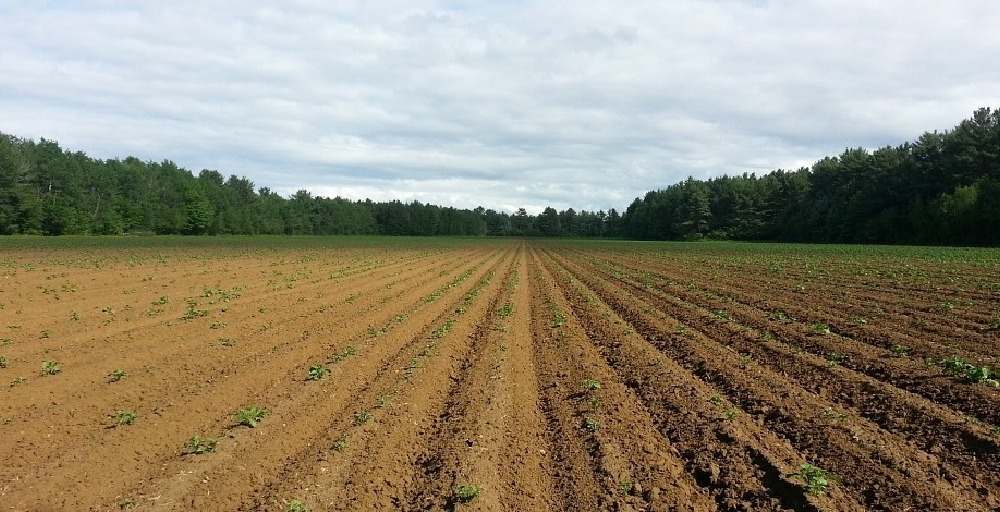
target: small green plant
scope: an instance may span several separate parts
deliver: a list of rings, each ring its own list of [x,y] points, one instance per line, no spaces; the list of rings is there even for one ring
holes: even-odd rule
[[[358,412],[354,414],[354,424],[358,426],[363,425],[369,422],[372,418],[372,414],[367,410],[363,410]]]
[[[207,316],[209,311],[197,308],[197,303],[189,302],[185,311],[181,318],[185,320],[189,320],[197,318]]]
[[[61,372],[61,367],[59,363],[54,361],[43,361],[41,367],[41,371],[43,375],[55,375]]]
[[[837,410],[832,407],[826,407],[823,412],[823,416],[835,422],[841,421],[847,418],[849,414]]]
[[[338,452],[344,451],[348,446],[348,441],[346,436],[342,435],[338,439],[334,441],[332,445],[332,449]]]
[[[309,509],[302,500],[294,499],[287,504],[286,510],[288,512],[309,512]]]
[[[330,369],[323,365],[318,364],[310,367],[306,379],[310,381],[315,381],[320,380],[326,377],[330,373]]]
[[[588,391],[596,391],[601,389],[601,384],[598,380],[594,379],[586,379],[583,383],[583,388]]]
[[[165,296],[161,296],[150,304],[155,305],[164,305],[168,303],[169,301],[167,297]]]
[[[990,322],[987,327],[987,330],[994,331],[1000,331],[1000,317],[994,317]]]
[[[827,471],[817,466],[807,463],[801,465],[799,471],[788,476],[800,478],[805,483],[805,492],[810,495],[815,495],[817,496],[825,494],[833,478]]]
[[[107,379],[108,382],[117,382],[127,377],[127,372],[123,369],[118,368],[113,370],[108,374]]]
[[[211,438],[206,438],[195,435],[185,443],[184,454],[202,454],[214,451],[217,445],[218,440]]]
[[[328,362],[336,364],[342,361],[348,357],[352,356],[356,354],[356,350],[353,345],[349,345],[340,352],[334,355]]]
[[[828,324],[822,323],[815,323],[811,325],[810,329],[812,333],[822,335],[826,335],[831,334],[831,330]]]
[[[833,367],[843,363],[846,358],[844,354],[837,352],[831,352],[826,355],[827,366]]]
[[[619,489],[622,496],[632,496],[635,488],[634,483],[630,480],[624,480],[619,483]]]
[[[770,320],[777,321],[784,323],[787,323],[795,320],[792,317],[783,311],[775,311],[770,314],[769,317]]]
[[[13,387],[17,386],[26,382],[26,379],[23,377],[15,377],[17,378],[13,379],[9,386]]]
[[[597,432],[600,428],[600,424],[597,419],[588,416],[584,420],[583,426],[587,430],[593,432]]]
[[[508,317],[513,314],[514,307],[512,303],[506,303],[498,309],[498,315],[501,317]]]
[[[456,487],[453,492],[453,500],[458,503],[469,503],[479,497],[481,490],[479,486],[471,484],[463,484]]]
[[[7,368],[8,366],[8,361],[6,357],[2,356],[0,356],[0,368]]]
[[[721,321],[729,320],[730,316],[728,312],[720,309],[721,310],[716,310],[712,312],[712,316],[718,320],[723,320]]]
[[[432,331],[431,338],[436,339],[442,338],[449,333],[452,329],[455,323],[455,319],[448,319],[444,324]]]
[[[137,414],[133,411],[127,410],[119,410],[111,416],[118,426],[128,425],[132,425],[137,418]]]
[[[566,321],[566,317],[563,313],[559,312],[553,313],[551,326],[554,328],[560,328],[564,325]]]
[[[958,377],[962,377],[972,383],[980,383],[996,387],[1000,387],[1000,381],[997,380],[995,372],[990,368],[986,366],[977,366],[966,361],[957,355],[942,360],[939,364],[947,374]]]
[[[264,417],[268,415],[268,411],[264,408],[256,405],[252,405],[239,410],[235,413],[235,417],[237,424],[247,426],[251,428],[255,428],[262,421]]]
[[[912,350],[911,348],[900,344],[895,344],[891,349],[891,351],[894,355],[902,357],[909,356]]]

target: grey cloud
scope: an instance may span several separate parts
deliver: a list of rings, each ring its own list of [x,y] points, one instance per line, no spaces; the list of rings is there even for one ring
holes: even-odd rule
[[[39,4],[0,2],[0,131],[48,138],[99,157],[132,155],[155,160],[168,158],[191,169],[211,168],[246,176],[287,194],[303,187],[319,194],[429,201],[461,206],[623,208],[635,196],[687,177],[796,167],[849,146],[872,147],[912,139],[924,130],[948,128],[979,106],[1000,106],[1000,71],[993,62],[1000,49],[1000,11],[993,2],[798,2],[786,1],[574,2],[565,7],[549,2],[326,2],[298,0],[277,8],[261,2],[93,2]]]

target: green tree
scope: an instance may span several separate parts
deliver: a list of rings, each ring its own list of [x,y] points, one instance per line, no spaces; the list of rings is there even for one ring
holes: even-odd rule
[[[201,193],[192,189],[187,192],[185,196],[185,218],[183,230],[183,234],[194,235],[201,235],[207,232],[214,213],[211,205]]]

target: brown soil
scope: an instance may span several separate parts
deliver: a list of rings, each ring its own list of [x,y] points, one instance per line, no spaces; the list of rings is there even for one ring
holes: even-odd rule
[[[311,510],[644,511],[983,511],[1000,509],[1000,390],[947,375],[936,361],[954,355],[996,367],[1000,337],[991,327],[1000,299],[988,282],[1000,277],[997,269],[917,261],[907,273],[891,272],[887,261],[850,258],[768,260],[754,255],[726,258],[694,252],[666,253],[629,246],[571,245],[508,241],[321,249],[167,249],[10,252],[0,278],[0,471],[0,510],[287,510],[297,500]],[[235,411],[254,404],[268,410],[256,428],[236,424]],[[824,489],[809,489],[802,474],[807,463],[830,473]],[[184,446],[194,435],[218,441],[213,450],[193,455]],[[134,424],[118,424],[118,411],[135,412]],[[317,380],[307,379],[313,366],[329,370]],[[43,361],[57,362],[60,371],[45,375]],[[108,376],[119,367],[128,373],[118,381]]]

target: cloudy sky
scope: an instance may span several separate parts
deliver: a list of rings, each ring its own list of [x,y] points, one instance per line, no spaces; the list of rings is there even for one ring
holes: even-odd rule
[[[0,131],[33,138],[45,137],[100,158],[134,155],[147,160],[170,159],[189,169],[209,168],[252,178],[256,184],[289,194],[302,187],[320,195],[410,199],[454,205],[538,210],[547,205],[592,209],[623,208],[636,196],[685,178],[801,166],[849,146],[875,147],[910,140],[926,130],[949,128],[981,106],[1000,107],[1000,5],[995,1],[589,1],[287,1],[281,2],[0,0]]]

